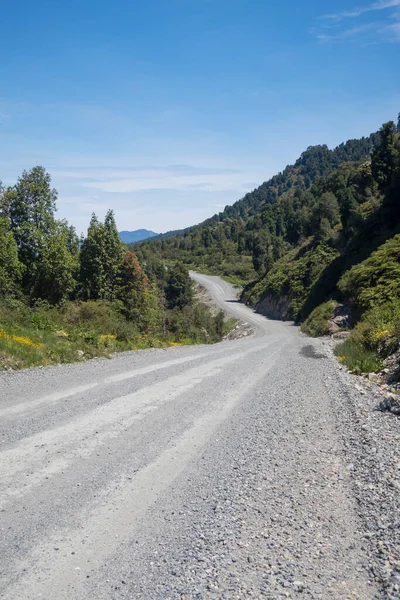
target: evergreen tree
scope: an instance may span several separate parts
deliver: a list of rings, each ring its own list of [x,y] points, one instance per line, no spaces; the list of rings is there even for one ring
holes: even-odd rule
[[[143,305],[144,293],[149,286],[149,281],[140,264],[134,252],[128,251],[123,258],[119,266],[118,273],[118,280],[117,295],[118,299],[122,301],[125,307],[128,316],[132,317],[133,313],[140,309]]]
[[[165,290],[166,299],[168,308],[182,308],[190,304],[193,299],[193,293],[192,282],[186,269],[182,263],[177,262],[171,269],[168,274]]]
[[[86,237],[81,241],[80,260],[80,273],[81,295],[86,300],[92,299],[94,300],[104,298],[106,288],[103,258],[104,238],[104,228],[103,224],[99,222],[96,215],[92,214]]]
[[[117,298],[123,303],[125,315],[129,321],[134,322],[139,329],[148,333],[157,327],[163,310],[162,302],[159,302],[159,295],[156,283],[150,284],[148,279],[136,256],[133,252],[128,251],[123,258],[118,271]]]
[[[114,216],[112,211],[108,211],[104,224],[98,221],[96,215],[92,215],[86,238],[82,241],[80,256],[80,271],[81,293],[84,299],[103,299],[112,300],[116,298],[118,283],[118,274],[124,253],[124,248],[119,238]]]
[[[44,240],[37,263],[35,278],[31,294],[35,298],[45,299],[53,304],[57,304],[71,297],[77,284],[76,279],[78,264],[78,256],[76,252],[77,242],[77,237],[73,229],[69,227],[65,221],[56,221],[50,233]]]
[[[105,277],[105,287],[104,298],[111,300],[116,297],[117,278],[121,263],[123,259],[125,250],[123,245],[120,240],[113,211],[109,210],[107,213],[104,221],[103,236],[104,245],[103,249],[103,266]]]
[[[394,122],[392,121],[384,124],[380,130],[381,141],[378,147],[372,152],[372,161],[371,165],[373,177],[378,184],[381,190],[385,190],[390,184],[392,174],[396,166],[398,155],[396,129]]]

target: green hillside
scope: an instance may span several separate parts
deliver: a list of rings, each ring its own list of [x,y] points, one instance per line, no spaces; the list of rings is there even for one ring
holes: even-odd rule
[[[177,257],[186,265],[207,272],[218,274],[245,284],[241,299],[270,317],[303,321],[323,303],[329,300],[346,303],[354,324],[361,321],[365,312],[388,302],[397,303],[400,277],[396,252],[400,230],[400,119],[398,125],[388,121],[378,132],[360,140],[351,140],[330,151],[326,146],[309,147],[296,162],[224,211],[199,225],[167,238],[142,243],[137,250],[142,259],[150,263],[160,257],[171,262]]]
[[[242,283],[250,281],[267,269],[292,246],[297,244],[302,237],[311,233],[314,225],[308,217],[305,206],[312,197],[311,189],[315,181],[330,174],[343,163],[366,159],[379,140],[379,134],[373,134],[368,137],[357,140],[350,140],[331,151],[326,145],[309,147],[294,164],[285,168],[283,172],[275,176],[220,213],[198,225],[179,232],[172,232],[134,246],[135,251],[144,260],[151,261],[154,256],[168,260],[178,256],[187,265],[209,273],[221,274]],[[295,215],[303,205],[305,209]]]

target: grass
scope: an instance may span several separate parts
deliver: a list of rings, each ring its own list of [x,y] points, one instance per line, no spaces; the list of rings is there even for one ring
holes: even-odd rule
[[[348,339],[334,348],[334,352],[340,362],[346,366],[350,371],[356,374],[378,372],[383,368],[383,362],[377,354],[376,352],[365,347],[361,342],[351,338]]]
[[[349,339],[336,347],[335,352],[341,362],[347,366],[350,370],[356,373],[376,372],[382,369],[385,359],[396,351],[400,346],[400,301],[396,300],[377,305],[365,313],[360,321],[352,331]]]

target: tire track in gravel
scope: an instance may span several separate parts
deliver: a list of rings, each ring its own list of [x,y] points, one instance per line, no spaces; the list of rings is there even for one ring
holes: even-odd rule
[[[115,398],[110,402],[97,408],[65,425],[41,432],[27,438],[16,446],[1,453],[0,474],[0,509],[14,498],[31,492],[34,487],[59,472],[66,469],[73,461],[83,459],[98,451],[100,446],[111,439],[116,438],[125,430],[130,428],[137,421],[145,418],[148,413],[157,410],[161,403],[171,402],[181,395],[188,393],[202,382],[204,378],[217,376],[226,367],[232,363],[242,360],[249,354],[260,351],[251,347],[249,350],[218,359],[204,365],[188,369],[183,376],[179,374],[168,378],[159,383],[147,386],[134,393]],[[129,375],[116,375],[117,381]],[[27,484],[26,472],[32,473]],[[171,361],[175,364],[180,361]]]
[[[368,600],[383,598],[367,571],[368,560],[345,458],[334,407],[338,390],[334,381],[327,391],[325,373],[330,363],[322,352],[319,341],[305,342],[293,325],[270,321],[237,303],[231,286],[218,278],[192,274],[228,314],[251,324],[256,334],[250,339],[224,343],[211,347],[183,347],[161,352],[128,353],[108,360],[0,376],[0,412],[3,435],[0,448],[0,598],[7,600],[179,600],[239,600],[243,598],[329,600]]]

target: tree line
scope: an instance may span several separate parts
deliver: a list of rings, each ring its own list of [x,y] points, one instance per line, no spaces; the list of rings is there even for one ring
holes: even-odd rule
[[[36,166],[28,171],[24,171],[13,186],[6,187],[0,186],[0,303],[12,298],[32,307],[38,306],[61,307],[67,303],[105,303],[135,327],[135,331],[154,335],[181,338],[185,336],[188,341],[215,341],[223,335],[220,323],[195,301],[192,284],[187,269],[177,261],[170,261],[167,267],[163,261],[140,262],[137,256],[120,241],[113,210],[109,210],[103,221],[92,215],[86,235],[78,236],[74,228],[65,220],[56,218],[57,191],[52,188],[50,176],[42,166]]]
[[[313,235],[317,241],[328,238],[333,230],[340,229],[338,235],[343,243],[362,225],[366,211],[376,209],[381,201],[384,188],[396,162],[396,144],[398,126],[389,121],[380,131],[360,140],[351,140],[330,151],[326,146],[309,147],[296,162],[230,207],[199,225],[184,231],[175,236],[147,240],[134,246],[135,250],[143,260],[151,260],[152,256],[168,259],[177,255],[186,265],[217,274],[235,278],[242,283],[254,280],[268,272],[277,261]]]

